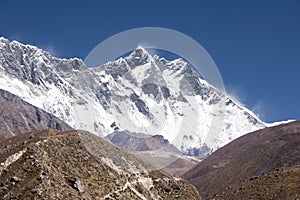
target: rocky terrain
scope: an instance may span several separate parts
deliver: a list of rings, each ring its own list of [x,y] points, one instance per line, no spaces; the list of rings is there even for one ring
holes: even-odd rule
[[[278,170],[267,173],[260,176],[250,178],[232,186],[226,188],[218,194],[213,195],[212,199],[224,199],[222,200],[229,199],[267,199],[300,199],[300,164],[295,166],[289,167],[282,169],[278,169]]]
[[[3,136],[8,137],[31,131],[40,130],[48,128],[53,128],[62,131],[73,129],[69,125],[64,122],[56,117],[24,101],[19,97],[8,92],[0,89],[0,135]]]
[[[201,196],[205,199],[215,197],[226,199],[232,195],[232,199],[262,199],[266,198],[277,199],[292,199],[295,197],[299,198],[299,186],[300,143],[300,121],[294,122],[264,129],[246,135],[241,137],[213,153],[212,155],[202,161],[194,168],[182,176],[196,186]]]
[[[53,129],[47,129],[47,130],[28,133],[1,140],[0,145],[0,193],[1,199],[108,199],[106,200],[118,199],[201,199],[200,198],[195,188],[187,182],[181,179],[173,178],[158,171],[153,170],[148,166],[142,163],[132,156],[128,155],[119,148],[104,140],[90,133],[83,131],[58,132]]]

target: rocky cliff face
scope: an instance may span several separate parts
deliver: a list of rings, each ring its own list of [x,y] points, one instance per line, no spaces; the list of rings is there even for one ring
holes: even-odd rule
[[[62,131],[71,130],[72,128],[67,124],[53,115],[46,112],[24,101],[20,98],[6,91],[0,89],[0,135],[8,137],[36,130],[39,130],[49,128],[53,128]]]

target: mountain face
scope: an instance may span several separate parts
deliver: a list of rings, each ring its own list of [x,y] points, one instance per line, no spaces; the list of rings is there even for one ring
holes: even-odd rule
[[[153,171],[146,165],[142,163],[132,156],[128,155],[117,147],[95,135],[87,132],[81,131],[58,132],[52,129],[33,132],[29,134],[23,134],[6,139],[1,140],[0,145],[0,195],[2,200],[11,199],[108,199],[112,200],[123,199],[179,199],[187,199],[196,200],[200,199],[199,195],[194,187],[182,179],[173,178],[158,171]]]
[[[201,162],[195,167],[182,176],[196,186],[202,198],[229,199],[226,197],[231,196],[231,199],[297,199],[295,195],[299,198],[300,184],[299,185],[300,147],[300,121],[290,123],[263,129],[243,136],[216,151]],[[295,189],[294,193],[291,189]]]
[[[77,129],[81,129],[105,136],[117,130],[134,132],[155,135],[161,135],[185,154],[200,156],[208,154],[228,143],[234,139],[246,133],[266,127],[266,125],[247,109],[237,104],[225,94],[218,90],[202,79],[194,72],[187,62],[181,59],[170,61],[160,57],[151,55],[144,49],[139,47],[127,57],[116,60],[95,68],[87,68],[80,59],[58,59],[33,46],[21,44],[15,41],[11,42],[0,37],[0,88],[11,92],[26,101],[52,114]]]
[[[172,176],[180,176],[196,165],[196,164],[201,161],[193,157],[185,156],[173,145],[168,142],[163,136],[159,135],[152,135],[154,136],[138,133],[131,133],[127,131],[116,131],[105,137],[105,138],[128,153],[136,157],[146,163],[158,169],[163,171]]]
[[[68,125],[56,117],[36,107],[31,105],[20,98],[6,91],[0,89],[0,135],[8,137],[36,130],[39,130],[49,128],[54,128],[61,131],[71,130],[72,128]]]
[[[130,133],[127,131],[117,131],[104,137],[117,146],[123,148],[133,151],[151,151],[163,149],[168,152],[172,152],[176,154],[180,154],[179,150],[174,146],[170,144],[168,140],[165,140],[163,136],[159,135],[155,135],[151,136],[139,133]]]

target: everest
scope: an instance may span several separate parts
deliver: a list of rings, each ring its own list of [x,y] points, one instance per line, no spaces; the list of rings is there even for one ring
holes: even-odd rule
[[[26,45],[0,37],[0,89],[8,91],[18,96],[25,101],[52,114],[65,122],[75,129],[82,129],[104,137],[116,131],[125,131],[150,135],[161,135],[185,155],[202,156],[209,154],[244,134],[266,127],[268,125],[263,122],[249,110],[233,100],[228,95],[214,87],[200,77],[187,62],[180,58],[173,60],[168,60],[157,55],[152,55],[142,47],[137,47],[129,56],[120,58],[97,67],[91,68],[85,65],[83,61],[77,58],[67,59],[61,59],[52,56],[48,53],[34,46]]]

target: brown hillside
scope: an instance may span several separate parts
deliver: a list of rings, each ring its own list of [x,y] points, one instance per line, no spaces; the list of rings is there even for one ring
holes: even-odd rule
[[[300,167],[298,164],[297,166],[289,167],[285,169],[280,170],[271,172],[260,176],[251,178],[248,180],[243,181],[233,186],[225,188],[221,193],[213,196],[213,199],[218,200],[225,200],[230,199],[234,200],[243,199],[288,199],[300,199]]]
[[[0,199],[72,199],[108,199],[106,200],[120,199],[200,199],[199,195],[194,187],[185,181],[180,179],[175,179],[160,172],[156,171],[152,171],[145,165],[133,157],[125,153],[117,147],[95,135],[82,131],[58,132],[52,129],[43,131],[33,132],[29,134],[23,134],[2,140],[0,146]]]
[[[215,152],[210,156],[199,163],[196,167],[184,174],[184,177],[196,186],[201,196],[205,198],[220,192],[225,188],[236,184],[244,180],[247,180],[253,177],[261,176],[262,174],[294,166],[300,164],[300,121],[294,122],[264,129],[245,135],[239,138]]]

